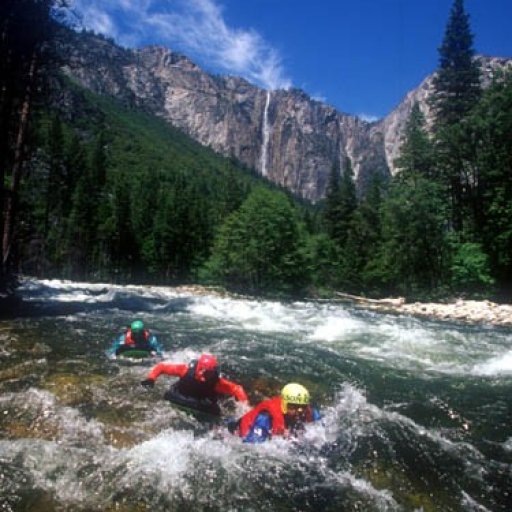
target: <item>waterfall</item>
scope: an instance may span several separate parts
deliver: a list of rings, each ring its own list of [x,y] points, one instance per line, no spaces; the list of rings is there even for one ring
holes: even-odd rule
[[[268,90],[266,96],[266,101],[264,109],[263,117],[262,136],[261,161],[261,175],[266,177],[267,173],[267,161],[268,147],[270,131],[268,123],[268,112],[270,101],[271,92],[272,91]]]

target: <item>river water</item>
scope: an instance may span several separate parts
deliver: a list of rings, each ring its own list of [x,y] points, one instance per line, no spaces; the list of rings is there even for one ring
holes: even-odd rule
[[[0,511],[180,511],[184,510],[303,511],[512,511],[512,331],[488,327],[469,327],[370,312],[334,303],[264,301],[195,294],[171,288],[137,287],[27,280],[19,290],[25,302],[17,318],[0,323]],[[105,353],[115,335],[135,318],[141,318],[159,338],[170,361],[185,362],[205,351],[218,355],[224,375],[244,385],[253,404],[277,393],[286,382],[297,381],[307,386],[323,416],[322,422],[309,425],[302,441],[276,439],[261,445],[247,445],[227,433],[222,421],[217,424],[174,407],[161,398],[173,379],[162,376],[151,391],[138,385],[152,365],[110,360]],[[222,404],[225,417],[241,415],[242,406],[230,399]]]

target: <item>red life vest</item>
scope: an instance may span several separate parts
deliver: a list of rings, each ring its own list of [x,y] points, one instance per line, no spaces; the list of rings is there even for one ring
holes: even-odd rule
[[[132,334],[132,330],[128,329],[125,335],[124,342],[125,345],[134,346],[136,346],[136,341],[133,339]],[[150,335],[149,331],[145,328],[143,332],[144,336],[144,342],[147,343],[149,339]]]
[[[284,434],[286,428],[284,416],[282,409],[282,398],[279,396],[263,401],[243,416],[240,420],[240,436],[244,437],[249,433],[250,429],[260,412],[266,412],[270,415],[272,422],[272,435],[280,435]]]
[[[263,401],[250,411],[240,418],[239,429],[239,433],[241,437],[245,437],[249,432],[258,415],[262,412],[266,412],[270,415],[272,422],[272,435],[283,435],[287,429],[286,417],[282,411],[282,398],[279,396]],[[313,421],[313,410],[309,404],[305,409],[305,421],[309,423]]]

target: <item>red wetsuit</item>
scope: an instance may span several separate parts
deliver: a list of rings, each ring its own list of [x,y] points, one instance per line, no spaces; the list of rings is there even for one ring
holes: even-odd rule
[[[272,435],[281,435],[285,434],[287,427],[284,413],[282,411],[282,398],[278,396],[263,401],[247,413],[241,417],[239,424],[239,435],[244,438],[249,432],[256,419],[260,413],[265,412],[270,415],[272,423]],[[310,422],[314,421],[312,408],[308,405],[305,409],[305,421]]]
[[[182,379],[186,376],[190,369],[190,365],[183,363],[171,363],[163,362],[158,364],[152,369],[148,375],[148,380],[156,380],[162,373],[170,376],[176,376]],[[248,399],[243,387],[223,377],[219,377],[213,388],[214,394],[223,395],[228,395],[232,396],[238,400],[246,402]]]

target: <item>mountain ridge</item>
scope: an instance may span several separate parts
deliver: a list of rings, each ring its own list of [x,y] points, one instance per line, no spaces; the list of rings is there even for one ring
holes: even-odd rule
[[[383,119],[371,123],[355,116],[341,112],[332,106],[312,98],[303,90],[294,88],[266,91],[237,76],[209,74],[185,55],[160,45],[151,45],[136,49],[125,49],[104,38],[88,33],[72,33],[63,49],[64,72],[83,86],[97,93],[114,96],[164,119],[202,144],[225,156],[233,157],[273,182],[308,200],[315,202],[324,197],[331,168],[336,165],[342,173],[347,156],[351,161],[358,189],[362,191],[370,177],[376,173],[388,176],[396,172],[393,162],[398,155],[402,136],[412,104],[418,100],[429,124],[432,118],[427,99],[432,93],[432,74],[425,78],[418,87],[408,92],[398,106]],[[483,61],[486,80],[496,67],[511,66],[512,59],[479,57]]]

